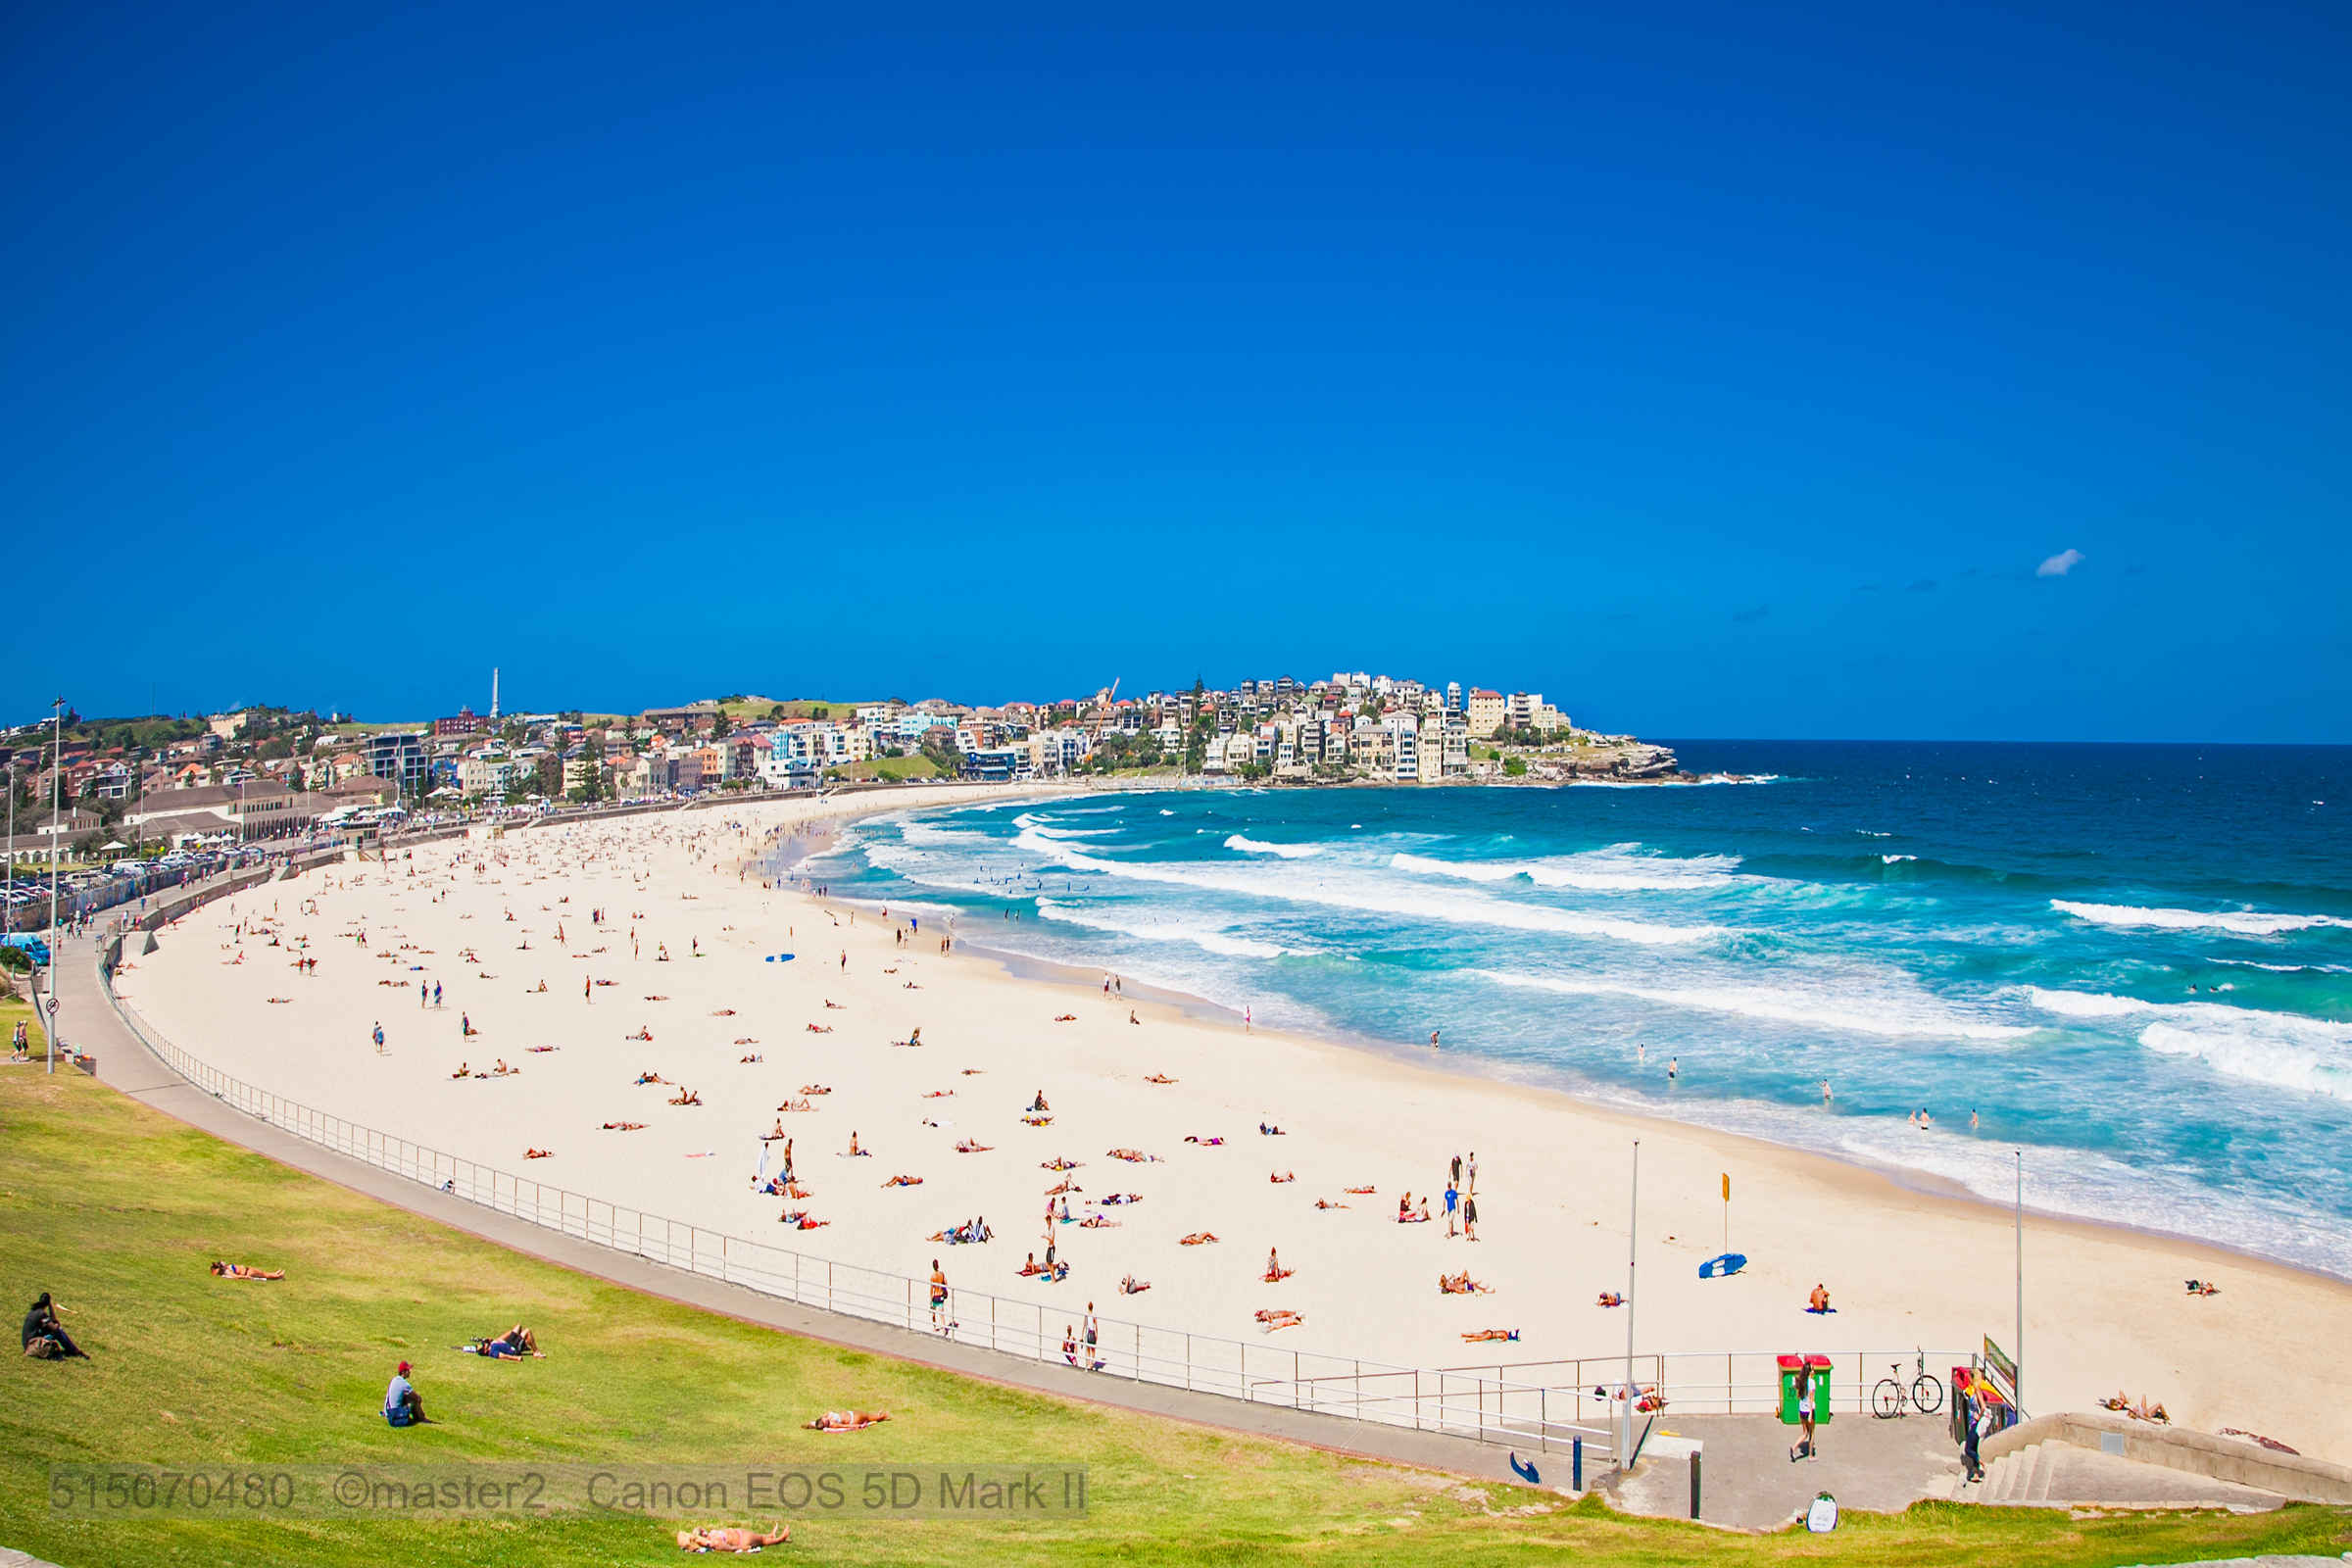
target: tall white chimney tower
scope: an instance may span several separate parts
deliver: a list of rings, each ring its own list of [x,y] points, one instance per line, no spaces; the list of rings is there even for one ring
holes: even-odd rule
[[[494,665],[493,676],[493,694],[490,709],[490,718],[494,721],[499,717],[499,669]]]

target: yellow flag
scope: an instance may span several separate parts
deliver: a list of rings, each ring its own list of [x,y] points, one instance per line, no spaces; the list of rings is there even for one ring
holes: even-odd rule
[[[1731,1184],[1728,1172],[1722,1174],[1722,1191],[1723,1200],[1729,1202],[1731,1196]]]

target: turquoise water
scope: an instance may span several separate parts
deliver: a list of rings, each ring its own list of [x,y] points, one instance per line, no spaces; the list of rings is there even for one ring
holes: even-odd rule
[[[1765,777],[1763,782],[1682,787],[1164,792],[965,808],[866,821],[806,873],[860,896],[956,907],[960,938],[1194,993],[1277,1025],[1416,1046],[1441,1029],[1445,1057],[1641,1109],[1953,1182],[2005,1202],[2021,1147],[2032,1205],[2175,1232],[2352,1278],[2352,750],[1699,742],[1680,747],[1688,766]]]

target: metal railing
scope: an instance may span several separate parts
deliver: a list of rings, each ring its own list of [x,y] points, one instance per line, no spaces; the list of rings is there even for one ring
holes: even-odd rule
[[[1643,1395],[1662,1394],[1667,1411],[1689,1415],[1777,1412],[1781,1405],[1780,1354],[1823,1354],[1832,1362],[1828,1408],[1839,1412],[1870,1413],[1877,1385],[1891,1375],[1908,1394],[1925,1355],[1925,1370],[1946,1388],[1944,1408],[1948,1408],[1953,1368],[1973,1366],[1974,1353],[1954,1350],[1845,1348],[1813,1344],[1789,1346],[1781,1350],[1700,1350],[1637,1353],[1632,1359],[1634,1384]],[[1534,1384],[1550,1392],[1550,1409],[1569,1422],[1611,1419],[1627,1378],[1627,1356],[1619,1353],[1584,1358],[1487,1363],[1445,1369],[1446,1375],[1481,1375],[1495,1383]]]
[[[194,1057],[152,1028],[113,989],[120,939],[100,954],[102,990],[123,1025],[185,1080],[233,1108],[315,1145],[564,1236],[810,1307],[913,1331],[937,1330],[953,1341],[1036,1362],[1086,1367],[1098,1375],[1544,1451],[1579,1448],[1585,1460],[1598,1465],[1614,1451],[1609,1432],[1573,1419],[1576,1389],[1551,1389],[1482,1371],[1415,1368],[1104,1318],[1092,1353],[1069,1337],[1081,1313],[956,1287],[941,1312],[932,1310],[929,1281],[800,1252],[546,1184],[333,1115],[240,1080]],[[247,883],[233,878],[139,922],[150,929]]]

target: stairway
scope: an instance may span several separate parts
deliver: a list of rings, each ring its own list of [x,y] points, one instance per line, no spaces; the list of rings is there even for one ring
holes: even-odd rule
[[[2057,1441],[2032,1445],[1988,1463],[1982,1484],[1961,1490],[1960,1499],[1995,1506],[2227,1507],[2242,1510],[2265,1510],[2278,1506],[2282,1498],[2256,1489],[2136,1461]]]

